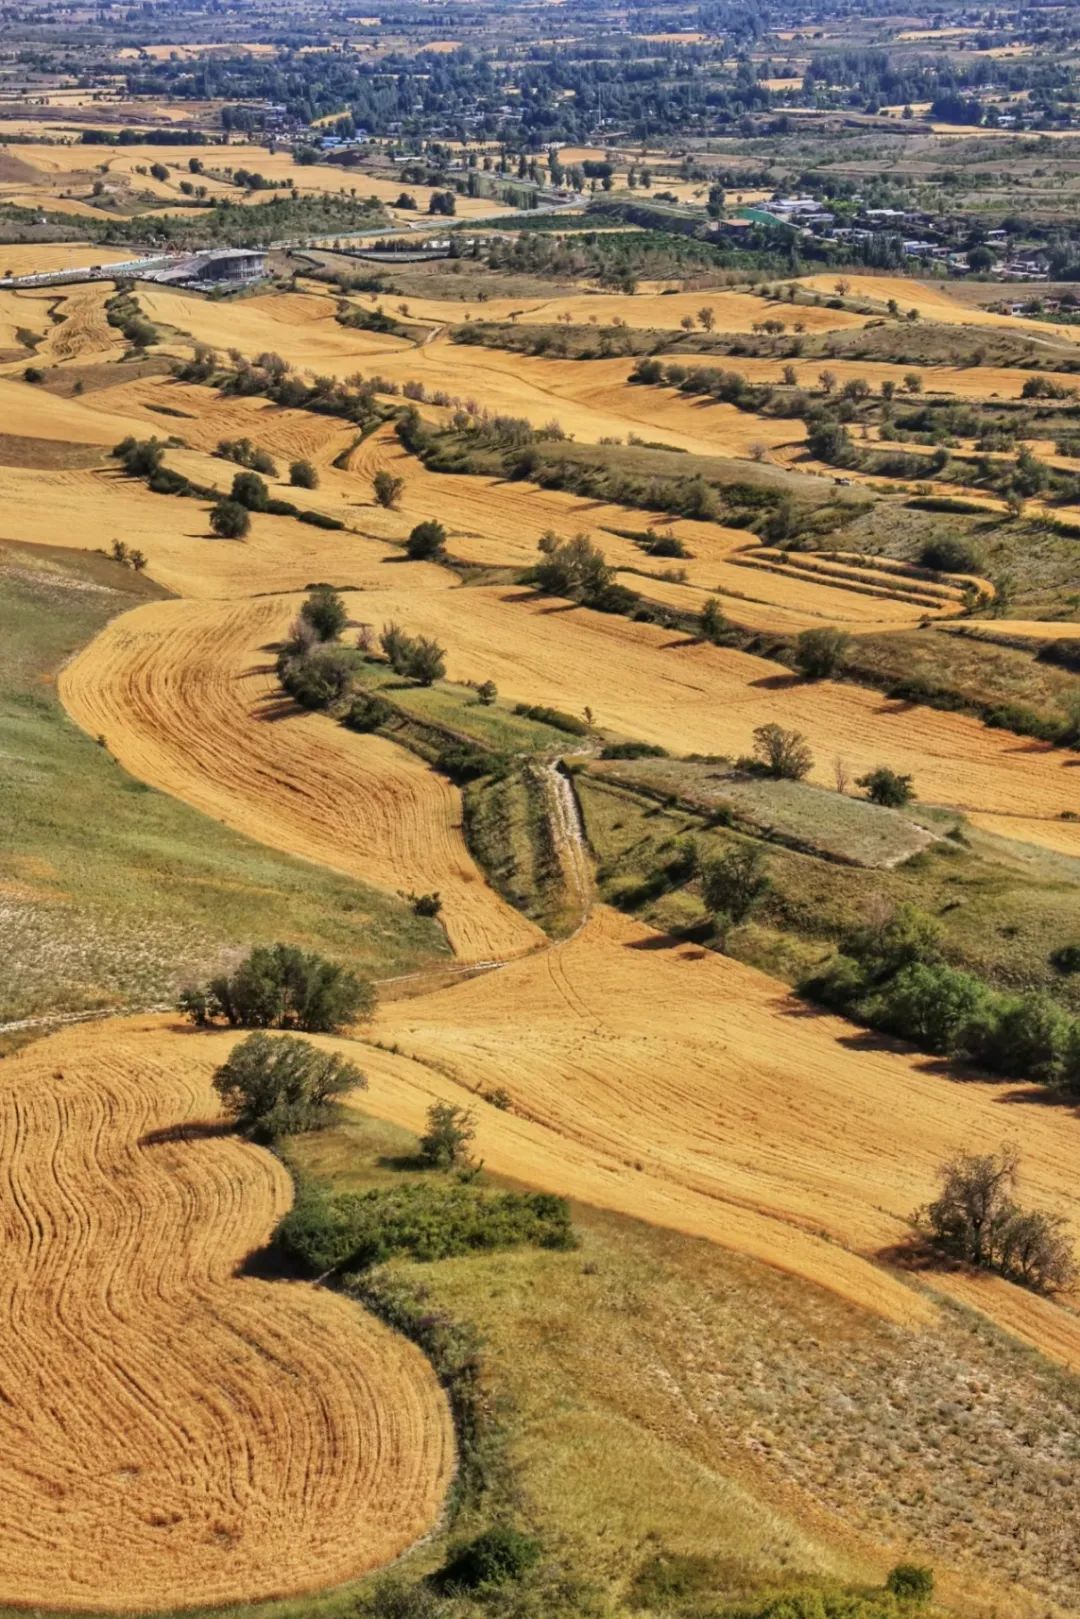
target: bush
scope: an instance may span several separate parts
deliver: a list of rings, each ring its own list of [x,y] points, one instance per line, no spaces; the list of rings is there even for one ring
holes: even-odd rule
[[[355,654],[335,643],[318,644],[305,654],[293,657],[285,657],[279,664],[279,676],[285,689],[299,705],[309,709],[325,709],[351,695],[355,677]]]
[[[230,496],[231,500],[250,511],[265,512],[269,501],[269,492],[263,477],[252,471],[238,472],[234,477]]]
[[[914,962],[900,969],[892,980],[875,994],[863,1009],[868,1021],[897,1035],[930,1052],[949,1053],[955,1049],[965,1030],[985,1016],[992,1002],[992,996],[986,985],[972,975],[950,967]]]
[[[549,726],[575,736],[586,736],[589,732],[589,726],[586,721],[568,713],[542,705],[532,705],[518,702],[513,709],[515,714]]]
[[[713,643],[717,642],[729,627],[720,605],[719,600],[715,597],[709,597],[702,608],[699,618],[699,628],[702,638]]]
[[[380,644],[394,672],[423,686],[429,686],[445,675],[445,652],[434,640],[424,637],[411,637],[396,624],[392,623],[384,628],[380,638]]]
[[[802,631],[797,639],[795,651],[796,668],[808,679],[817,680],[833,675],[843,667],[850,638],[846,632],[832,628],[816,628]]]
[[[471,1110],[452,1104],[436,1102],[429,1107],[427,1115],[427,1131],[420,1141],[420,1155],[428,1167],[446,1170],[468,1166],[470,1162],[469,1149],[475,1136],[475,1120]]]
[[[609,744],[602,748],[599,757],[604,760],[629,760],[652,757],[668,757],[668,750],[659,745],[633,741]]]
[[[329,586],[317,586],[310,592],[300,611],[300,618],[313,631],[321,642],[337,640],[348,621],[348,613],[341,595]]]
[[[912,1564],[897,1564],[888,1574],[885,1587],[888,1592],[902,1601],[925,1602],[932,1597],[934,1589],[934,1575],[931,1568]]]
[[[468,1543],[453,1549],[441,1575],[443,1583],[452,1587],[462,1587],[468,1590],[480,1590],[519,1580],[535,1566],[541,1555],[540,1542],[507,1525],[495,1525]]]
[[[777,779],[800,780],[807,775],[813,764],[813,756],[802,733],[784,729],[773,722],[754,729],[753,738],[755,755],[768,773]]]
[[[482,748],[464,741],[451,741],[442,748],[434,761],[435,767],[457,785],[462,786],[468,782],[494,773],[501,774],[504,765],[503,756],[491,754]]]
[[[1049,959],[1050,963],[1058,972],[1068,975],[1080,972],[1080,941],[1075,941],[1062,946],[1051,952]]]
[[[361,693],[354,700],[345,718],[345,723],[352,729],[363,732],[373,731],[385,724],[393,717],[394,711],[390,705],[376,694],[370,693]]]
[[[319,483],[319,474],[311,462],[305,459],[301,459],[291,462],[289,470],[289,481],[291,486],[311,490],[317,489]]]
[[[41,384],[44,380],[44,371],[39,367],[28,365],[23,372],[23,378],[27,383],[36,384]]]
[[[196,992],[188,991],[183,1009],[198,1023],[223,1015],[232,1027],[297,1029],[306,1032],[335,1033],[345,1026],[370,1015],[375,999],[372,986],[341,965],[290,945],[257,946],[233,973],[216,975],[201,994],[201,1018],[190,1000]]]
[[[923,566],[936,572],[968,574],[981,572],[982,560],[976,549],[962,538],[946,536],[926,541],[920,550],[920,562]]]
[[[221,537],[231,539],[243,539],[250,530],[250,516],[248,510],[242,505],[232,499],[219,499],[210,513],[210,525],[214,533]]]
[[[898,808],[908,804],[914,797],[913,777],[909,775],[902,775],[884,766],[880,766],[856,780],[856,785],[865,789],[868,800],[880,806]]]
[[[492,1251],[527,1243],[549,1249],[567,1249],[575,1245],[568,1204],[563,1198],[542,1193],[490,1192],[470,1182],[409,1180],[360,1193],[345,1193],[330,1197],[303,1194],[277,1231],[278,1241],[287,1254],[311,1274],[321,1274],[330,1269],[363,1270],[400,1255],[425,1263],[474,1252]]]
[[[331,1098],[346,1091],[366,1087],[366,1080],[358,1068],[339,1054],[321,1052],[305,1040],[287,1036],[275,1038],[256,1032],[235,1047],[227,1060],[216,1071],[212,1082],[225,1108],[241,1130],[258,1140],[269,1141],[281,1135],[313,1129],[325,1120]]]
[[[447,534],[442,524],[435,520],[427,520],[416,525],[410,533],[406,546],[407,554],[410,560],[430,560],[441,555],[445,546]]]

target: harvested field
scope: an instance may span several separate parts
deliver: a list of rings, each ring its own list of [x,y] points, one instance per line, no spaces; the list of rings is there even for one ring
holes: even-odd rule
[[[264,1242],[292,1199],[288,1175],[273,1155],[218,1130],[209,1051],[188,1040],[114,1027],[68,1031],[4,1063],[0,1084],[0,1148],[11,1193],[5,1226],[9,1276],[0,1334],[3,1351],[4,1520],[0,1600],[50,1608],[154,1610],[297,1593],[345,1580],[393,1557],[431,1527],[453,1468],[449,1412],[432,1370],[420,1352],[336,1295],[304,1284],[265,1281],[237,1274],[246,1257]]]
[[[684,752],[745,754],[754,727],[772,720],[803,731],[818,758],[813,780],[831,782],[831,760],[842,753],[855,776],[883,762],[914,775],[919,799],[965,812],[978,823],[1003,816],[1022,830],[1012,833],[1066,852],[1080,853],[1080,823],[1059,819],[1077,806],[1077,757],[1038,742],[987,729],[972,718],[890,699],[865,688],[825,681],[810,684],[748,654],[692,642],[660,628],[594,612],[518,588],[477,588],[410,593],[404,583],[396,590],[370,592],[363,609],[376,625],[395,618],[415,632],[433,635],[448,649],[448,673],[458,681],[494,679],[506,696],[576,711],[588,703],[602,728]]]
[[[463,842],[460,792],[417,757],[381,737],[351,733],[324,715],[303,712],[281,693],[273,666],[273,645],[285,636],[300,600],[278,597],[232,606],[178,602],[156,603],[114,621],[61,675],[60,691],[67,710],[90,735],[105,735],[110,750],[131,773],[262,843],[393,890],[441,893],[442,919],[455,952],[466,961],[506,957],[534,947],[544,936],[489,889]],[[363,596],[356,609],[367,616]]]
[[[454,989],[382,1006],[374,1032],[401,1051],[371,1050],[364,1060],[373,1087],[363,1106],[415,1130],[432,1096],[456,1100],[503,1085],[513,1097],[510,1111],[481,1108],[476,1151],[494,1171],[733,1247],[807,1278],[891,1320],[927,1320],[927,1302],[877,1262],[879,1254],[904,1238],[908,1214],[931,1193],[937,1164],[953,1148],[992,1150],[1003,1137],[1002,1096],[1009,1095],[1008,1132],[1022,1147],[1027,1200],[1065,1211],[1080,1232],[1080,1206],[1072,1173],[1078,1121],[1044,1105],[1037,1088],[945,1083],[930,1063],[880,1041],[852,1038],[851,1025],[795,1001],[766,977],[727,958],[663,937],[600,907],[580,935],[560,946]],[[979,1299],[988,1315],[1000,1308],[1050,1353],[1080,1371],[1080,1322],[1066,1311],[1003,1284]]]
[[[846,277],[850,285],[849,297],[867,299],[886,306],[891,298],[897,301],[903,314],[913,307],[925,318],[972,325],[1000,326],[1047,336],[1047,325],[1031,319],[996,314],[958,302],[944,287],[903,277],[883,275],[854,275]],[[835,297],[835,277],[823,274],[801,278],[800,285],[809,291]],[[1055,339],[1069,335],[1069,328],[1057,327],[1052,330]]]

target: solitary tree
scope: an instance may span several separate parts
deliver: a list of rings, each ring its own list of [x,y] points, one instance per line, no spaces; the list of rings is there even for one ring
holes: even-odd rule
[[[471,1110],[450,1103],[436,1102],[429,1107],[427,1115],[427,1130],[420,1143],[421,1156],[430,1167],[446,1170],[468,1167],[470,1163],[470,1148],[476,1133],[474,1116]]]
[[[864,789],[869,800],[881,806],[899,808],[909,803],[914,796],[913,776],[900,774],[885,766],[879,766],[858,779],[856,784]]]
[[[319,482],[319,476],[317,470],[309,460],[301,459],[291,463],[289,471],[290,484],[295,487],[311,490],[317,489]]]
[[[412,529],[407,542],[407,555],[412,560],[429,560],[440,555],[445,545],[447,534],[443,525],[436,520],[427,520],[418,524]]]
[[[813,764],[813,756],[803,734],[797,731],[784,729],[773,722],[755,729],[753,735],[755,755],[770,775],[778,779],[800,780],[807,775]]]
[[[395,476],[386,469],[379,469],[375,474],[373,481],[373,493],[377,504],[388,509],[396,508],[404,487],[404,479]]]

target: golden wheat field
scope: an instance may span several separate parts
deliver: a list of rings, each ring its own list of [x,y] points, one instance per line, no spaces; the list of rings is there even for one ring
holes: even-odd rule
[[[449,1411],[431,1368],[420,1352],[336,1295],[307,1284],[270,1282],[238,1274],[237,1266],[265,1241],[292,1198],[289,1177],[273,1155],[218,1130],[207,1055],[193,1042],[113,1029],[66,1032],[1,1065],[0,1144],[6,1184],[4,1231],[8,1277],[0,1326],[4,1375],[0,1601],[82,1609],[158,1609],[299,1592],[345,1580],[393,1557],[433,1523],[452,1474],[453,1446]]]
[[[543,935],[488,887],[467,849],[462,832],[460,792],[414,755],[381,737],[351,733],[324,716],[304,713],[279,691],[272,648],[284,638],[302,598],[275,597],[227,606],[173,602],[153,604],[117,620],[61,676],[61,693],[70,713],[90,735],[104,735],[110,750],[130,772],[261,842],[388,888],[441,893],[446,931],[456,953],[466,961],[506,957],[539,944]],[[359,617],[367,614],[363,594],[350,602]]]

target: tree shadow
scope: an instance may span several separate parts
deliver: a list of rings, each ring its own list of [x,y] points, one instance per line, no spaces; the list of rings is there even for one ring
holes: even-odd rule
[[[379,1155],[376,1160],[377,1167],[399,1173],[412,1173],[429,1170],[431,1166],[419,1153],[392,1154]]]
[[[624,948],[641,952],[651,952],[678,949],[689,945],[699,947],[691,954],[687,954],[685,959],[692,960],[703,959],[712,953],[704,944],[712,935],[712,923],[706,919],[662,932],[651,932],[643,938],[626,941]]]
[[[235,1134],[235,1124],[225,1118],[187,1121],[159,1127],[149,1131],[139,1138],[139,1146],[146,1147],[189,1141],[220,1139]]]
[[[264,699],[249,711],[251,718],[262,723],[277,723],[300,715],[303,711],[291,698],[271,696]]]
[[[760,677],[750,682],[750,686],[757,689],[775,691],[786,691],[805,683],[802,676],[792,673],[785,673]]]

